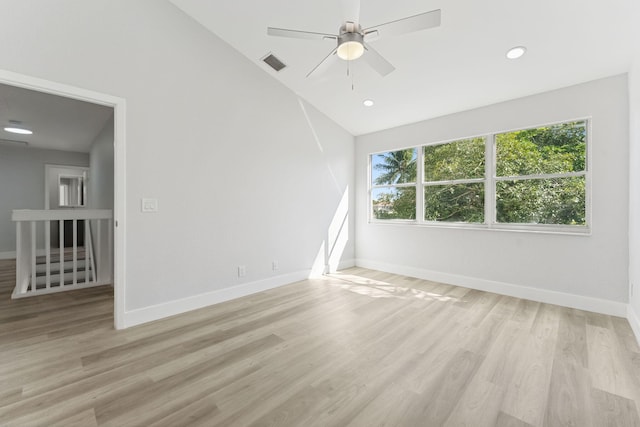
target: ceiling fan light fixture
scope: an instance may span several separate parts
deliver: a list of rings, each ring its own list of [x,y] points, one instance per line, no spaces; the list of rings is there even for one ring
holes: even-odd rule
[[[348,22],[341,27],[340,34],[338,37],[338,42],[337,53],[338,57],[344,60],[354,60],[360,58],[364,53],[364,38],[359,25]]]
[[[364,52],[364,47],[361,42],[354,41],[350,41],[341,44],[338,48],[338,57],[347,61],[351,61],[360,58]]]
[[[363,55],[364,51],[364,47],[362,43],[358,41],[347,41],[338,45],[337,53],[338,57],[344,60],[354,60],[359,58]]]

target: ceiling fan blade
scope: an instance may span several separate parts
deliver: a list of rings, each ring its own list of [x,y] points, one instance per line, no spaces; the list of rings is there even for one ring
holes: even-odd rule
[[[337,48],[335,48],[319,63],[306,75],[306,78],[310,77],[313,74],[317,75],[322,73],[331,62],[332,62],[331,59],[334,58],[337,51]]]
[[[342,5],[342,16],[344,21],[348,21],[358,23],[360,18],[360,8],[361,4],[360,0],[341,0]]]
[[[441,10],[437,9],[432,11],[393,21],[364,29],[365,36],[377,32],[380,37],[394,36],[436,27],[441,24]]]
[[[395,70],[395,67],[390,63],[375,50],[370,45],[364,44],[366,51],[363,57],[366,62],[377,72],[383,77]]]
[[[303,39],[324,40],[337,40],[337,35],[313,32],[269,27],[267,29],[267,34],[271,36],[275,36],[282,37]]]

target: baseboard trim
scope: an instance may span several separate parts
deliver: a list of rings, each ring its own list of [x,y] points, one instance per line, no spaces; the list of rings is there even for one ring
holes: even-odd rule
[[[0,260],[15,259],[16,257],[16,252],[14,251],[6,251],[4,252],[0,252]]]
[[[338,270],[341,270],[353,267],[357,266],[356,265],[356,260],[354,259],[348,259],[344,260],[341,260],[338,265]]]
[[[17,293],[15,288],[11,297],[13,299],[18,299],[27,298],[35,296],[45,295],[63,292],[73,291],[101,286],[111,286],[111,282],[101,281],[100,282],[88,283],[89,284],[80,283],[76,285],[66,285],[62,288],[58,287],[46,289],[41,289],[34,293],[28,292],[23,294]]]
[[[235,299],[300,281],[308,278],[310,274],[310,270],[305,270],[238,285],[188,297],[181,299],[129,311],[125,311],[123,318],[124,328],[130,327],[157,320]]]
[[[626,303],[542,289],[477,278],[434,271],[430,270],[363,259],[356,259],[356,266],[361,267],[439,282],[525,299],[588,311],[621,317],[628,317],[628,309]]]
[[[633,308],[631,304],[629,304],[627,310],[627,318],[630,325],[635,335],[637,341],[640,345],[640,314],[636,312]]]

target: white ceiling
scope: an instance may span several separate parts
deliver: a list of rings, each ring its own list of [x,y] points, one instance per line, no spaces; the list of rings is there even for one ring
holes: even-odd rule
[[[346,76],[346,62],[336,59],[322,75],[305,78],[306,74],[335,47],[335,42],[293,39],[266,36],[267,26],[336,34],[341,23],[354,15],[358,0],[258,0],[232,1],[169,0],[174,4],[353,134],[358,135],[541,92],[624,72],[629,69],[632,41],[630,34],[631,0],[490,0],[486,1],[470,0],[362,0],[360,7],[360,24],[368,27],[435,9],[442,9],[442,25],[437,28],[375,41],[370,44],[397,68],[394,72],[381,78],[360,59],[352,62],[353,82]],[[260,61],[270,51],[289,66],[278,74]],[[505,54],[509,47],[524,45],[529,50],[524,57],[515,61],[506,60]],[[361,102],[368,97],[376,102],[373,107],[365,108]]]
[[[7,141],[24,141],[28,143],[28,147],[80,152],[89,152],[91,144],[113,112],[112,108],[63,97],[11,86],[0,84],[0,142]],[[20,135],[7,132],[3,129],[12,120],[21,121],[23,126],[33,131],[33,135]]]

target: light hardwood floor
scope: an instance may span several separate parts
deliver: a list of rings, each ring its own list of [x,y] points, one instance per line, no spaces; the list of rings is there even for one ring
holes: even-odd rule
[[[356,268],[319,280],[309,280],[123,331],[112,329],[112,288],[105,287],[10,301],[14,278],[14,262],[0,260],[0,425],[5,426],[367,426],[640,426],[640,350],[626,320],[390,274]]]

